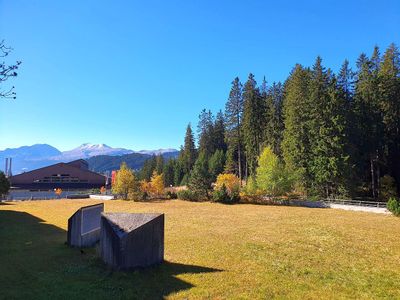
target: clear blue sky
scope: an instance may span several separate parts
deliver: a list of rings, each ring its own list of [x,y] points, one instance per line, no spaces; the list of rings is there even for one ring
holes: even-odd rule
[[[136,150],[172,147],[182,145],[186,124],[191,121],[195,126],[200,109],[209,108],[214,111],[224,107],[233,77],[238,76],[244,81],[249,72],[253,72],[260,83],[264,74],[269,82],[284,80],[296,62],[310,66],[317,55],[322,55],[325,66],[337,69],[346,57],[353,63],[361,52],[371,53],[375,43],[384,49],[392,42],[400,45],[400,1],[154,1],[78,1],[0,0],[0,37],[15,49],[9,60],[23,60],[19,77],[11,83],[16,86],[17,100],[0,100],[0,149],[45,142],[65,151],[86,142],[108,144],[114,147],[124,147]]]

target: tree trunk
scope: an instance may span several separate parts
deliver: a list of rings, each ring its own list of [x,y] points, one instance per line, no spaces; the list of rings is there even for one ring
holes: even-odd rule
[[[377,169],[376,174],[377,172],[376,176],[377,178],[377,188],[376,186],[377,194],[377,198],[381,197],[380,196],[380,166],[379,157],[379,153],[377,150],[376,159],[377,166],[376,167]]]
[[[238,144],[238,173],[240,181],[240,185],[242,186],[242,176],[241,161],[241,152],[240,141]]]
[[[374,156],[370,155],[370,163],[371,179],[371,186],[373,198],[376,199],[375,188],[375,175],[373,161],[373,157]]]

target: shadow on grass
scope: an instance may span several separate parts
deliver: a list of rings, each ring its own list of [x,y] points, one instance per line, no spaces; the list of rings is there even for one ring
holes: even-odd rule
[[[45,223],[41,219],[27,213],[7,210],[0,210],[0,263],[2,276],[0,276],[0,288],[4,297],[25,299],[32,298],[74,298],[99,299],[122,298],[159,299],[174,293],[192,288],[194,285],[178,278],[177,275],[206,273],[223,271],[216,269],[200,266],[181,264],[166,261],[160,265],[151,268],[126,272],[112,271],[106,267],[98,257],[94,248],[85,249],[83,253],[78,249],[69,247],[65,245],[67,235],[64,229]]]

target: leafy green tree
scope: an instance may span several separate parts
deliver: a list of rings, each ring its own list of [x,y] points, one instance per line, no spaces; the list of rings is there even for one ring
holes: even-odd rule
[[[218,175],[222,173],[223,173],[225,164],[225,156],[223,151],[222,150],[218,150],[210,157],[209,162],[209,171],[212,181],[215,181]]]
[[[255,174],[255,170],[257,166],[257,158],[260,152],[263,138],[263,132],[265,116],[265,106],[256,83],[253,74],[250,74],[247,81],[244,86],[243,91],[244,106],[243,117],[243,135],[249,174],[252,176]]]
[[[227,171],[236,173],[241,180],[243,172],[242,163],[243,159],[242,150],[243,139],[242,134],[243,101],[242,92],[242,84],[237,76],[232,83],[232,87],[229,96],[228,100],[225,106],[225,138],[227,145],[229,155],[227,161],[229,164],[226,165],[226,169]]]
[[[7,194],[10,188],[10,183],[4,173],[0,171],[0,198]]]
[[[190,177],[189,189],[195,193],[207,199],[210,199],[210,195],[211,187],[212,180],[208,168],[208,163],[206,155],[204,152],[200,152],[198,159],[196,161]]]
[[[290,175],[286,170],[283,164],[279,162],[279,159],[277,155],[273,153],[272,149],[270,147],[266,147],[260,155],[256,172],[256,182],[258,189],[273,196],[280,196],[285,194],[291,191],[292,185],[292,179]]]

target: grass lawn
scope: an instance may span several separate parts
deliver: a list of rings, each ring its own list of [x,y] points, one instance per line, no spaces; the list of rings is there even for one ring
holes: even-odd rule
[[[0,204],[0,299],[7,299],[157,299],[161,298],[182,299],[229,299],[234,298],[247,299],[272,298],[305,299],[347,298],[362,299],[386,297],[392,299],[400,299],[400,219],[387,215],[327,209],[250,205],[226,205],[210,203],[195,203],[176,200],[171,201],[146,203],[122,201],[105,201],[105,212],[161,212],[166,214],[165,243],[165,263],[153,268],[128,272],[112,272],[97,257],[95,248],[84,250],[83,254],[77,249],[71,249],[64,244],[66,238],[67,220],[79,207],[100,202],[89,200],[55,200],[51,201],[34,201]]]

